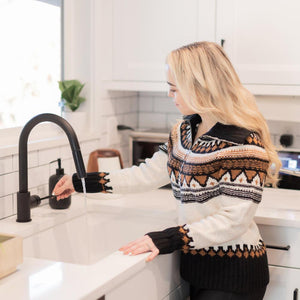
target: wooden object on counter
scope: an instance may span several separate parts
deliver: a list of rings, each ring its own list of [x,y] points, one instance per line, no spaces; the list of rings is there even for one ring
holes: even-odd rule
[[[118,150],[114,149],[98,149],[90,153],[88,163],[87,170],[88,174],[90,172],[97,172],[99,171],[98,158],[118,157],[119,158],[120,168],[123,169],[123,163],[120,152]]]
[[[17,266],[23,262],[23,240],[21,237],[17,236],[0,233],[0,278],[4,277],[8,275],[16,270]]]

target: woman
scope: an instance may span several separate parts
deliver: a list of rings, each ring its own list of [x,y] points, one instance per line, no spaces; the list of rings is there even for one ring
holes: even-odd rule
[[[171,131],[168,143],[160,147],[160,151],[142,165],[110,173],[89,173],[86,182],[88,192],[98,192],[103,191],[121,193],[142,191],[159,187],[165,184],[170,180],[175,198],[180,202],[179,226],[156,232],[150,232],[143,237],[122,247],[123,253],[135,255],[146,252],[152,252],[147,258],[148,262],[158,255],[181,249],[181,275],[191,286],[191,300],[200,299],[263,299],[269,277],[266,249],[254,220],[256,209],[261,200],[264,183],[269,182],[275,185],[280,164],[276,151],[272,144],[266,123],[256,105],[254,97],[243,87],[232,65],[221,47],[212,42],[200,42],[181,47],[171,52],[167,57],[169,94],[182,114],[186,116],[183,121],[178,122]],[[74,191],[82,191],[81,183],[76,174],[71,177],[66,175],[55,187],[54,192],[58,199],[64,198]],[[272,174],[270,165],[276,166]]]

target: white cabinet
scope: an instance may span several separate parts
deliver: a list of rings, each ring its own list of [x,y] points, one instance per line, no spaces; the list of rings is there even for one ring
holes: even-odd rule
[[[291,269],[287,268],[270,266],[269,268],[270,272],[270,282],[267,288],[264,300],[296,300],[300,299],[300,269]]]
[[[300,10],[300,0],[266,0],[262,1],[258,0],[217,0],[217,12],[216,41],[225,40],[224,47],[240,77],[243,84],[247,85],[251,91],[257,94],[281,94],[300,95],[300,20],[299,16]]]
[[[113,0],[112,15],[112,81],[123,81],[148,82],[149,84],[157,82],[165,82],[165,63],[166,55],[172,50],[189,43],[201,40],[207,40],[214,41],[215,37],[215,1],[209,0],[191,0],[187,1],[177,0]]]
[[[104,65],[109,61],[108,75],[105,79],[110,83],[105,86],[109,89],[147,91],[165,91],[165,56],[172,50],[188,43],[202,40],[215,41],[219,43],[224,40],[224,49],[228,54],[244,85],[254,94],[269,95],[300,95],[300,0],[294,0],[191,0],[185,1],[179,0],[114,0],[105,4],[107,6],[111,5],[102,15],[102,20],[108,20],[107,15],[111,16],[104,26],[108,38],[98,43],[106,48]],[[98,23],[98,12],[94,18]],[[99,67],[103,70],[103,64]]]
[[[130,278],[117,286],[105,295],[105,300],[118,300],[122,299],[139,300],[182,300],[187,298],[189,293],[189,288],[187,284],[181,280],[179,272],[179,251],[178,251],[171,254],[158,256],[153,262],[145,264],[147,265],[139,271],[134,273]]]
[[[281,266],[300,269],[300,255],[299,257],[300,249],[300,229],[298,228],[280,226],[260,225],[259,228],[264,241],[269,248],[267,248],[268,260],[269,264],[277,266]]]
[[[298,298],[294,298],[294,294],[300,293],[300,260],[299,256],[300,250],[300,229],[295,227],[276,226],[266,225],[258,225],[263,239],[267,247],[267,251],[270,274],[270,282],[268,286],[264,300],[272,300],[276,299],[285,300],[291,300],[300,299],[300,294]]]

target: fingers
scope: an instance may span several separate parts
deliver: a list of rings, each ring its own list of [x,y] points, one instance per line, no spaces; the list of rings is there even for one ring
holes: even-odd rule
[[[72,182],[72,178],[68,175],[64,175],[57,183],[54,188],[52,192],[55,196],[56,195],[57,200],[63,199],[71,195],[74,191],[73,183]]]
[[[58,201],[62,199],[64,199],[70,196],[74,191],[70,190],[65,190],[64,192],[57,196],[56,195],[56,200]]]
[[[159,250],[157,249],[151,253],[146,259],[146,262],[152,261],[159,253]]]
[[[147,262],[152,260],[159,254],[159,250],[155,245],[152,240],[149,236],[145,236],[124,246],[119,249],[119,251],[122,251],[124,255],[137,255],[142,253],[151,252],[151,253],[146,259]]]
[[[54,195],[58,195],[62,193],[64,190],[64,188],[63,187],[67,179],[67,175],[64,175],[56,184],[52,192]]]
[[[135,245],[143,241],[144,239],[144,237],[140,238],[134,241],[127,244],[128,245],[123,246],[118,250],[124,252],[126,251]]]

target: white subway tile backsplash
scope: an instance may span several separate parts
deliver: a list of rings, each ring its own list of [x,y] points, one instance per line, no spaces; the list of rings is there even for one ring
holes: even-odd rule
[[[28,152],[28,168],[30,168],[38,166],[39,162],[38,161],[38,151],[32,151]],[[17,171],[19,168],[19,162],[18,155],[13,155],[13,171]]]
[[[99,148],[100,148],[99,143],[99,141],[97,140],[92,140],[94,141],[90,141],[84,142],[80,144],[81,152],[87,155],[93,151]]]
[[[37,187],[37,195],[39,195],[42,199],[42,197],[50,195],[49,194],[49,181],[45,184],[41,185]],[[45,200],[41,200],[45,202],[46,200],[48,203],[48,199],[43,199]]]
[[[132,113],[136,113],[138,112],[138,108],[139,102],[137,97],[134,97],[129,100],[130,102],[130,112]]]
[[[48,164],[52,161],[57,159],[60,158],[60,153],[59,148],[51,148],[49,149],[44,150],[40,150],[39,149],[38,154],[39,165],[44,165]]]
[[[141,95],[139,99],[139,112],[149,112],[153,111],[154,103],[154,97],[150,96]]]
[[[300,106],[299,97],[291,96],[284,96],[286,97],[278,96],[257,96],[256,101],[259,108],[264,117],[268,120],[272,120],[281,122],[282,121],[290,121],[299,122],[299,116]]]
[[[13,193],[12,195],[13,201],[13,214],[16,214],[17,212],[17,193]]]
[[[4,157],[0,159],[0,174],[8,173],[13,171],[13,157],[12,155],[10,156]]]
[[[29,189],[36,187],[47,183],[49,178],[49,166],[47,165],[43,165],[35,168],[30,168],[28,171],[28,185]]]
[[[118,137],[119,135],[120,145],[121,147],[125,147],[123,146],[128,147],[129,145],[129,139],[130,131],[128,130],[120,132],[119,131]]]
[[[125,125],[133,128],[137,127],[138,121],[138,115],[135,113],[128,113],[123,116],[123,125]]]
[[[178,110],[174,104],[173,100],[170,98],[162,97],[158,97],[154,99],[154,111],[160,113],[178,113]]]
[[[114,98],[113,103],[115,110],[115,112],[118,116],[118,114],[122,114],[130,112],[131,108],[131,105],[130,98],[122,98],[120,99],[115,99]]]
[[[165,114],[157,113],[139,113],[139,127],[154,128],[166,128],[166,116]]]
[[[69,159],[64,162],[65,168],[65,174],[69,174],[71,175],[76,172],[76,169],[73,158]],[[83,156],[83,160],[85,158],[84,154]]]
[[[69,145],[65,146],[62,146],[59,148],[60,152],[59,150],[60,156],[58,156],[62,159],[68,159],[72,157],[72,151]]]
[[[0,197],[6,196],[11,194],[17,191],[18,187],[18,177],[16,172],[12,172],[14,173],[3,174],[5,175],[0,175]]]
[[[9,196],[1,197],[0,198],[0,219],[6,217],[13,215],[13,196],[11,195],[7,195]]]
[[[179,121],[177,120],[182,120],[182,115],[178,114],[168,114],[167,117],[167,128],[170,129]]]

